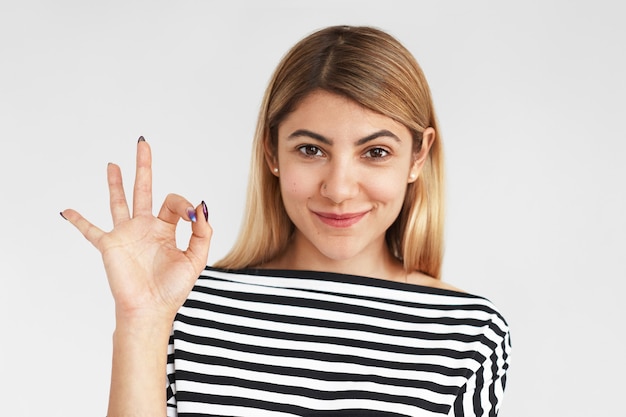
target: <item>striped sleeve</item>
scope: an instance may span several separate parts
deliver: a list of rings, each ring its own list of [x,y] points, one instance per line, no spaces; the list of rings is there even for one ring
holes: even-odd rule
[[[495,316],[490,326],[484,333],[483,343],[490,346],[491,354],[485,357],[485,361],[481,365],[468,379],[466,383],[462,386],[449,413],[449,417],[497,417],[502,403],[507,380],[506,376],[510,363],[511,343],[508,328],[502,317]]]
[[[168,346],[167,357],[167,363],[166,370],[167,374],[166,383],[166,395],[167,417],[178,417],[176,405],[176,387],[174,363],[174,336],[173,331],[170,337]]]

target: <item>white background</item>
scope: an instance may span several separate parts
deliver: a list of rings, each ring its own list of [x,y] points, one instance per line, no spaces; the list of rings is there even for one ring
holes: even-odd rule
[[[501,416],[623,416],[624,337],[625,221],[626,26],[620,1],[327,1],[303,2],[281,1],[0,1],[0,221],[0,414],[8,416],[103,416],[106,411],[114,310],[98,252],[57,213],[71,206],[105,229],[110,227],[105,174],[107,161],[120,163],[130,187],[133,175],[135,142],[141,134],[153,145],[156,207],[168,192],[177,192],[197,203],[206,199],[215,231],[210,262],[222,257],[233,242],[240,222],[249,158],[249,147],[262,94],[275,65],[290,46],[314,30],[334,23],[375,25],[392,33],[414,53],[429,79],[442,127],[448,170],[448,222],[444,280],[490,299],[502,310],[512,328],[513,360]]]

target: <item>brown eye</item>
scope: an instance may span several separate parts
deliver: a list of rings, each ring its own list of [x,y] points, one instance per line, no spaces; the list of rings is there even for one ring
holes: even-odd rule
[[[382,148],[375,148],[368,150],[366,153],[366,157],[374,159],[381,159],[386,157],[390,154],[389,153],[388,151]]]
[[[307,156],[320,156],[321,154],[321,150],[317,147],[313,145],[304,145],[299,148],[300,152]]]

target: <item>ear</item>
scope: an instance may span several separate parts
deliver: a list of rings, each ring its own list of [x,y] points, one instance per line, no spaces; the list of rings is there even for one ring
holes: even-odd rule
[[[422,134],[422,143],[420,151],[414,154],[413,157],[414,159],[410,169],[409,174],[408,182],[411,183],[415,182],[419,176],[422,168],[427,158],[432,145],[436,138],[436,133],[433,127],[427,127]]]
[[[272,174],[278,177],[279,176],[277,156],[275,154],[276,150],[272,148],[269,137],[266,137],[263,143],[265,160],[268,166],[268,168]]]

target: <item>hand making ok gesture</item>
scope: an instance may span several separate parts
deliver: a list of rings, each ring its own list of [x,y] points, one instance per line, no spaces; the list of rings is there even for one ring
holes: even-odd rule
[[[137,144],[136,175],[134,186],[132,214],[129,209],[123,187],[120,167],[114,164],[109,164],[107,172],[111,212],[114,226],[111,231],[105,232],[91,223],[73,209],[64,210],[61,215],[74,225],[101,253],[110,287],[115,301],[117,319],[146,315],[171,320],[190,292],[198,276],[206,264],[212,231],[204,201],[195,208],[184,198],[175,194],[168,194],[156,218],[152,212],[152,175],[150,146],[141,136]],[[192,222],[192,233],[186,250],[177,249],[175,230],[180,218]]]

